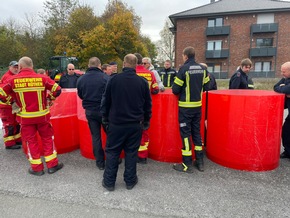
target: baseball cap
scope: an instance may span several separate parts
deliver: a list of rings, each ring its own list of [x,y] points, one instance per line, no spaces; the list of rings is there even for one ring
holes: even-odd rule
[[[9,64],[9,66],[18,66],[18,62],[16,61],[11,61]]]
[[[109,65],[117,65],[117,62],[110,62]]]

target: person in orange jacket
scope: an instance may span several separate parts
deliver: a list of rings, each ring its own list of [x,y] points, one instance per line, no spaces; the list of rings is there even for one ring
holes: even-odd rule
[[[0,115],[3,125],[4,132],[3,135],[4,144],[6,149],[20,149],[22,144],[21,141],[20,126],[18,122],[16,120],[16,114],[12,112],[12,106],[9,101],[6,103],[0,101]],[[1,85],[4,84],[15,75],[18,74],[18,62],[16,61],[11,61],[9,64],[9,69],[2,77],[0,83]]]
[[[142,59],[143,59],[142,55],[138,53],[133,54],[137,57],[137,62],[136,71],[137,75],[143,77],[148,81],[151,94],[158,94],[159,92],[159,88],[155,78],[154,73],[148,70],[144,67],[144,63],[142,63]],[[140,145],[138,152],[138,163],[143,164],[147,164],[148,151],[149,141],[149,135],[148,131],[149,127],[145,130],[143,130],[142,135],[142,137]]]
[[[48,170],[49,175],[50,174],[54,173],[63,167],[63,163],[58,162],[57,154],[54,147],[53,136],[53,129],[50,120],[50,112],[46,102],[54,99],[61,94],[61,87],[51,79],[44,75],[38,74],[33,71],[33,63],[30,57],[22,57],[18,63],[20,72],[0,87],[0,99],[2,102],[6,102],[10,99],[10,95],[14,96],[15,102],[18,106],[19,110],[17,113],[17,120],[21,125],[21,133],[23,140],[27,145],[27,156],[31,166],[28,172],[33,175],[40,176],[44,174],[44,166],[41,159],[41,155],[37,137],[37,131],[41,138],[42,142],[44,157]],[[46,94],[48,90],[50,94]]]

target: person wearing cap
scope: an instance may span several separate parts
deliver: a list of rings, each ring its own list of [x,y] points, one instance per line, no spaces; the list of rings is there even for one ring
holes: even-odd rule
[[[20,109],[17,114],[17,119],[21,125],[21,132],[23,140],[27,146],[27,157],[31,166],[28,171],[31,175],[40,176],[44,174],[44,166],[41,157],[42,156],[36,135],[39,134],[41,138],[43,150],[44,158],[47,168],[47,172],[50,174],[54,173],[62,168],[63,164],[58,161],[57,154],[54,146],[53,137],[53,129],[50,120],[50,112],[48,107],[47,109],[47,99],[54,100],[61,92],[61,87],[54,81],[48,77],[34,72],[32,59],[28,57],[22,57],[19,61],[19,68],[20,72],[4,84],[0,89],[0,101],[7,101],[10,95],[14,95],[16,104],[18,105]]]
[[[150,71],[145,68],[145,64],[142,61],[143,58],[141,54],[137,53],[133,54],[137,57],[137,62],[136,71],[137,75],[142,77],[146,79],[148,82],[151,94],[153,94],[154,95],[159,93],[159,88],[155,77],[153,72]],[[140,146],[138,152],[138,163],[141,164],[147,164],[148,151],[149,141],[149,131],[148,133],[149,126],[145,128],[144,129],[142,133],[142,138],[140,144]]]
[[[76,88],[77,80],[79,79],[80,75],[75,73],[75,68],[74,64],[69,63],[67,66],[67,73],[60,77],[59,85],[62,87],[60,88]]]
[[[21,141],[20,126],[18,122],[16,120],[16,114],[12,112],[12,104],[10,104],[14,101],[12,97],[11,99],[6,102],[4,102],[0,101],[0,116],[3,124],[4,132],[3,138],[5,147],[7,149],[20,149],[22,144]],[[9,68],[7,72],[3,75],[1,79],[0,84],[2,86],[15,75],[18,74],[18,62],[16,61],[11,61],[9,64]]]
[[[115,61],[109,63],[109,64],[111,67],[112,71],[111,76],[113,76],[117,74],[118,72],[117,73],[118,67],[117,66],[117,62],[113,62]]]

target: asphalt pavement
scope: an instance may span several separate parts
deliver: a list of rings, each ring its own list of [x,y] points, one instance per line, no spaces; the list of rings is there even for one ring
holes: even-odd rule
[[[290,160],[281,160],[278,168],[272,171],[258,172],[241,171],[223,167],[205,158],[205,172],[199,172],[195,170],[193,174],[180,173],[173,170],[171,164],[149,160],[147,165],[138,165],[138,171],[139,183],[131,190],[127,190],[123,180],[124,162],[120,166],[115,191],[110,193],[101,186],[103,171],[97,170],[94,161],[82,157],[79,150],[58,156],[60,161],[64,163],[64,168],[54,174],[45,173],[42,177],[38,177],[28,174],[29,163],[21,150],[5,150],[2,142],[0,147],[0,217],[7,218],[62,217],[66,218],[81,217],[108,217],[112,218],[155,217],[249,217],[274,217],[290,217]]]

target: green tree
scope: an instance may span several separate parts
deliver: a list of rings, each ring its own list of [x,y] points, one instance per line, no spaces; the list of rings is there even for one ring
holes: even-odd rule
[[[25,49],[24,45],[20,42],[19,35],[18,31],[19,27],[17,27],[16,23],[13,19],[9,19],[4,25],[0,26],[0,45],[1,49],[0,56],[0,66],[6,68],[11,60],[18,60],[23,53],[24,53]]]

